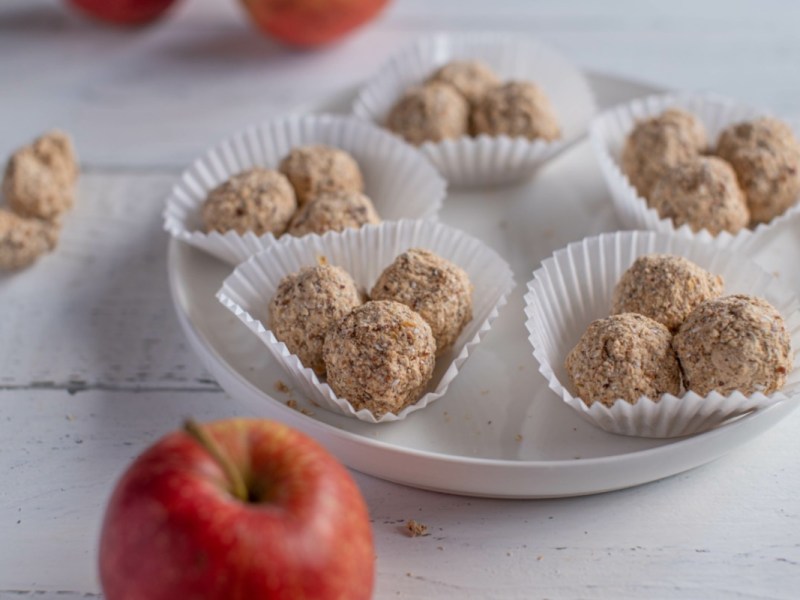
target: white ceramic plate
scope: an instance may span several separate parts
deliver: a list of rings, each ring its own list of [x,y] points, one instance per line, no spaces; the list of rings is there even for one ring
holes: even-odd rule
[[[279,392],[279,382],[290,381],[261,345],[260,341],[214,298],[230,267],[194,248],[173,240],[169,247],[168,270],[177,314],[190,342],[220,385],[252,414],[281,420],[315,437],[349,467],[385,479],[427,489],[478,496],[532,498],[572,496],[614,490],[653,481],[710,462],[769,429],[797,407],[794,402],[781,403],[700,435],[668,441],[611,435],[587,423],[548,388],[528,347],[522,298],[525,286],[519,284],[492,328],[443,399],[397,423],[374,425],[315,408],[296,393]],[[583,141],[540,169],[533,180],[520,186],[469,192],[456,191],[447,198],[440,219],[485,241],[507,259],[518,282],[528,281],[539,262],[571,241],[620,227],[588,141]],[[752,257],[770,272],[777,272],[786,284],[800,289],[800,273],[791,268],[792,259],[800,254],[800,231],[794,218],[775,229],[771,241]],[[635,97],[663,91],[648,85],[594,74],[590,79],[601,109]],[[306,110],[346,111],[354,92],[349,92]],[[308,415],[285,405],[292,398]]]

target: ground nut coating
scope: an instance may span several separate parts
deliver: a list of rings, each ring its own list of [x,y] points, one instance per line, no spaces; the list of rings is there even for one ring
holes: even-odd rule
[[[452,263],[428,250],[416,248],[411,249],[397,257],[394,262],[384,270],[372,288],[371,295],[372,300],[393,300],[404,304],[421,315],[430,326],[437,345],[437,356],[443,353],[455,342],[465,325],[472,319],[472,286],[465,271]]]
[[[576,346],[568,354],[565,363],[575,394],[589,406],[598,401],[610,407],[619,398],[635,404],[642,395],[657,401],[663,393],[680,394],[680,371],[677,359],[671,345],[672,336],[667,328],[643,315],[625,313],[597,320],[591,323]]]
[[[369,409],[377,418],[388,412],[397,413],[420,398],[432,376],[435,363],[435,342],[429,326],[417,313],[400,303],[388,301],[370,301],[354,310],[329,331],[324,343],[323,354],[327,372],[327,381],[338,397],[348,400],[355,410]]]
[[[70,139],[64,132],[54,131],[41,136],[30,145],[21,148],[11,156],[6,167],[3,180],[3,193],[10,207],[19,215],[51,220],[56,219],[74,205],[74,186],[77,179],[78,167],[74,149]]]
[[[337,266],[321,265],[303,269],[282,279],[270,304],[270,327],[277,339],[285,343],[290,352],[297,355],[305,367],[311,368],[320,376],[325,374],[325,365],[321,354],[326,333],[347,314],[362,303],[362,299],[350,275]]]
[[[735,233],[747,226],[750,220],[750,214],[743,194],[739,186],[735,173],[729,164],[719,158],[697,156],[668,170],[653,188],[647,204],[656,209],[662,218],[670,218],[677,228],[687,223],[695,232],[705,229],[714,235],[724,231]]]
[[[686,161],[704,151],[707,145],[707,135],[701,122],[691,114],[679,109],[668,109],[659,116],[637,122],[628,136],[622,151],[621,160],[622,170],[641,197],[648,197],[657,181],[671,168]]]
[[[454,88],[472,105],[478,103],[488,90],[500,84],[499,77],[484,63],[477,60],[455,60],[447,63],[438,69],[429,77],[428,82],[436,81],[448,84]]]
[[[363,177],[358,164],[352,156],[343,150],[320,144],[294,148],[281,162],[278,170],[286,176],[295,190],[298,202],[301,206],[320,194],[335,192],[362,192],[364,187]]]
[[[28,266],[37,260],[41,256],[54,248],[58,239],[59,229],[58,224],[37,219],[24,218],[6,210],[0,209],[0,270],[13,270]]]
[[[673,332],[677,330],[692,310],[704,301],[719,297],[723,290],[723,281],[721,276],[713,275],[687,259],[679,256],[653,254],[638,257],[632,265],[621,277],[613,292],[611,314],[634,313],[646,316],[664,325]]]
[[[202,217],[207,231],[225,232],[231,230],[243,234],[249,231],[259,236],[269,232],[277,236],[284,232],[297,206],[294,190],[287,179],[278,172],[261,168],[254,168],[235,175],[225,182],[210,191],[202,209]]]
[[[780,215],[797,202],[800,195],[800,144],[789,126],[775,118],[761,118],[753,121],[737,124],[723,131],[717,144],[717,154],[732,165],[746,198],[753,223],[765,223]]]
[[[485,134],[491,136],[506,135],[512,137],[520,137],[550,141],[558,139],[561,135],[558,119],[544,91],[533,83],[512,81],[488,90],[474,110],[472,117],[472,128],[475,135]]]
[[[289,226],[288,233],[297,236],[301,236],[311,233],[322,234],[328,231],[342,231],[348,228],[358,228],[365,224],[379,224],[380,219],[372,203],[368,197],[358,192],[332,192],[321,194],[301,207],[295,214]]]
[[[467,100],[451,86],[437,81],[409,89],[391,110],[387,118],[386,124],[389,129],[402,137],[411,144],[419,145],[427,141],[435,142],[467,135],[469,128],[469,108]]]
[[[792,368],[792,356],[790,339],[783,319],[776,309],[763,299],[744,295],[734,295],[706,302],[697,307],[689,316],[676,334],[673,343],[682,368],[685,387],[704,397],[714,389],[725,396],[737,390],[746,395],[758,392],[768,394],[780,389],[785,383],[787,374]]]

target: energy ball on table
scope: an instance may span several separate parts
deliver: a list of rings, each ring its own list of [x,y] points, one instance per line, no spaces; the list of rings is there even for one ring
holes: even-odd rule
[[[499,85],[500,81],[496,74],[483,62],[476,60],[456,60],[447,63],[438,69],[429,77],[428,82],[440,82],[448,84],[455,88],[472,105],[476,105],[488,90]]]
[[[322,234],[328,231],[342,231],[348,228],[359,228],[365,224],[379,224],[380,219],[370,199],[359,192],[331,192],[321,194],[301,207],[295,214],[289,226],[288,233],[297,236],[301,236],[311,233]]]
[[[365,408],[378,417],[388,412],[397,413],[420,398],[432,376],[435,364],[435,341],[429,325],[416,313],[403,304],[390,301],[370,301],[354,310],[329,331],[323,347],[323,355],[327,371],[327,381],[338,397],[345,399],[357,410]]]
[[[561,134],[557,117],[545,93],[537,85],[527,82],[517,82],[513,81],[490,89],[476,106],[472,115],[472,128],[475,135],[486,134],[490,136],[507,135],[513,137],[521,137],[551,141],[559,138]]]
[[[737,124],[723,131],[719,139],[716,153],[731,164],[745,194],[753,223],[765,223],[780,215],[797,202],[800,192],[800,144],[789,126],[775,118],[761,118],[753,121]]]
[[[297,355],[304,366],[312,369],[320,376],[325,375],[325,366],[322,356],[323,343],[328,330],[356,307],[362,305],[362,298],[351,276],[339,267],[327,265],[302,268],[303,269],[282,279],[275,294],[270,303],[270,327],[277,339],[285,343],[290,352]]]
[[[436,342],[436,356],[441,355],[453,344],[465,326],[472,319],[472,286],[465,271],[447,260],[425,249],[415,248],[407,251],[397,257],[393,263],[384,270],[372,288],[371,295],[372,300],[392,300],[406,305],[419,314],[430,326]]]
[[[294,148],[281,162],[278,170],[286,176],[295,190],[299,205],[303,205],[318,195],[331,192],[362,192],[364,187],[363,177],[357,162],[350,154],[340,149],[320,144]]]
[[[391,110],[387,118],[386,127],[412,144],[419,145],[427,141],[436,142],[468,135],[469,131],[469,106],[465,98],[451,85],[436,81],[409,89]]]
[[[654,185],[670,168],[680,164],[703,152],[707,145],[707,135],[701,122],[691,114],[679,109],[668,109],[659,116],[637,122],[626,140],[621,157],[621,168],[641,197],[648,198]]]
[[[50,220],[56,219],[74,205],[74,187],[78,174],[78,167],[74,149],[69,136],[61,131],[52,131],[40,137],[31,144],[16,151],[8,161],[3,180],[3,192],[10,208],[20,215]]]
[[[651,254],[638,257],[632,265],[621,277],[613,292],[611,314],[634,313],[646,316],[664,325],[671,331],[677,330],[692,310],[704,301],[722,296],[723,288],[723,280],[721,276],[711,274],[684,257],[661,254]]]
[[[665,393],[676,395],[680,393],[681,383],[679,364],[671,345],[672,335],[665,326],[645,316],[631,313],[625,313],[596,320],[590,324],[578,343],[567,356],[565,366],[576,394],[590,407],[595,401],[611,407],[620,398],[632,404],[636,403],[642,395],[656,401]]]
[[[0,270],[13,270],[28,266],[34,262],[42,255],[52,250],[57,244],[59,232],[59,228],[56,223],[35,219],[24,218],[4,209],[0,209]]]
[[[716,157],[697,156],[671,168],[655,184],[648,199],[648,204],[657,210],[661,218],[670,218],[677,228],[687,223],[695,233],[706,228],[713,236],[724,231],[735,233],[748,225],[750,216],[744,196],[737,181],[736,174],[728,163]]]
[[[781,388],[785,384],[787,373],[792,369],[792,357],[790,339],[783,319],[777,310],[764,299],[745,295],[735,295],[704,302],[692,312],[676,334],[673,344],[682,368],[685,387],[704,397],[713,390],[725,396],[737,390],[746,395],[758,392],[769,394]]]
[[[277,236],[285,231],[297,207],[294,190],[285,176],[275,171],[262,168],[254,168],[235,175],[225,182],[210,191],[202,209],[202,217],[207,231],[217,231],[222,233],[232,230],[240,234],[250,231],[259,236],[269,232]]]

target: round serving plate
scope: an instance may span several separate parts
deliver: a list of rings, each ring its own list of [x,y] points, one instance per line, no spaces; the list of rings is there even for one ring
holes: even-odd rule
[[[377,426],[319,409],[291,389],[291,381],[254,335],[215,299],[215,293],[232,268],[199,250],[174,240],[169,245],[168,270],[173,300],[181,324],[195,352],[230,396],[254,415],[278,419],[313,436],[349,467],[387,480],[438,491],[477,496],[519,498],[563,497],[603,492],[643,484],[705,464],[738,447],[772,427],[796,408],[796,402],[785,402],[751,414],[700,435],[676,439],[648,439],[611,435],[587,423],[547,387],[532,353],[524,324],[523,293],[534,269],[555,250],[584,237],[621,228],[590,146],[585,138],[542,167],[530,181],[517,186],[475,191],[450,191],[440,219],[483,240],[506,258],[514,270],[517,286],[494,324],[442,399],[402,421]],[[800,255],[800,239],[794,218],[781,225],[752,258],[790,285],[800,285],[800,276],[792,266],[792,257]],[[661,91],[652,85],[591,73],[590,79],[600,110],[632,98]],[[304,111],[348,112],[355,90],[349,91],[320,103],[303,107]]]

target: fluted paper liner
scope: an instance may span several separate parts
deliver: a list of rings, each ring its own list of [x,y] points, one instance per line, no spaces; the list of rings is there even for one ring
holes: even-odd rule
[[[417,219],[437,218],[446,190],[446,183],[417,149],[385,131],[361,120],[352,117],[328,115],[291,115],[252,126],[211,148],[182,174],[169,196],[164,213],[164,227],[174,237],[202,249],[231,264],[236,264],[274,243],[277,237],[270,233],[258,236],[251,232],[242,235],[231,231],[224,233],[204,231],[200,211],[209,191],[239,172],[257,166],[276,169],[282,158],[295,147],[315,143],[322,143],[347,151],[356,159],[364,177],[365,193],[373,202],[382,220]]]
[[[683,93],[677,94],[657,95],[635,100],[611,109],[597,116],[591,124],[590,135],[595,153],[619,217],[627,228],[652,230],[667,233],[674,233],[688,239],[696,239],[719,247],[742,251],[754,249],[768,238],[769,230],[777,224],[800,212],[800,202],[768,223],[759,224],[752,229],[745,228],[734,234],[724,231],[715,236],[705,229],[694,233],[687,223],[677,228],[670,218],[661,218],[655,208],[650,208],[645,199],[640,196],[621,169],[621,153],[627,138],[637,121],[657,116],[670,108],[680,108],[696,116],[705,127],[711,149],[715,146],[721,131],[734,124],[759,117],[768,116],[768,112],[739,104],[718,96],[699,93]],[[796,136],[800,137],[800,130],[796,123],[791,123]]]
[[[481,242],[459,231],[435,222],[403,220],[399,222],[369,225],[342,233],[283,239],[239,265],[223,284],[217,295],[218,299],[259,337],[268,350],[285,369],[302,393],[319,406],[372,423],[382,423],[400,420],[444,395],[474,346],[489,329],[514,285],[511,269],[500,256]],[[392,263],[398,255],[413,247],[426,248],[459,266],[466,271],[473,285],[473,316],[451,349],[437,359],[433,377],[425,394],[414,404],[395,414],[388,413],[377,419],[367,408],[357,411],[344,399],[337,397],[331,388],[310,369],[305,367],[269,329],[269,304],[282,278],[306,266],[314,266],[323,257],[329,264],[340,266],[352,276],[358,286],[369,291],[385,267]]]
[[[391,59],[361,90],[354,104],[354,114],[383,126],[390,110],[408,88],[423,82],[439,67],[453,59],[479,59],[491,67],[503,81],[514,79],[533,82],[541,87],[547,95],[557,115],[563,138],[552,142],[515,137],[485,135],[423,143],[419,148],[451,184],[463,187],[473,187],[514,182],[530,175],[534,169],[584,135],[596,110],[595,100],[587,80],[579,69],[552,48],[531,38],[505,34],[454,34],[440,33],[420,40]]]
[[[584,418],[602,429],[616,434],[660,438],[677,437],[701,432],[716,427],[733,418],[785,401],[795,401],[800,389],[800,373],[797,352],[800,347],[800,304],[794,294],[779,283],[777,279],[737,254],[672,234],[639,231],[599,235],[571,244],[543,262],[529,283],[525,298],[528,332],[534,355],[551,389]],[[610,408],[597,401],[588,407],[582,399],[573,395],[564,362],[567,355],[592,321],[609,315],[613,290],[617,282],[638,256],[650,253],[663,253],[684,256],[712,273],[722,275],[724,279],[724,295],[743,293],[763,297],[776,307],[785,320],[792,344],[793,367],[783,388],[772,394],[757,393],[747,396],[737,391],[727,396],[714,392],[704,397],[689,391],[678,397],[666,393],[659,399],[640,398],[634,405],[620,398]]]

